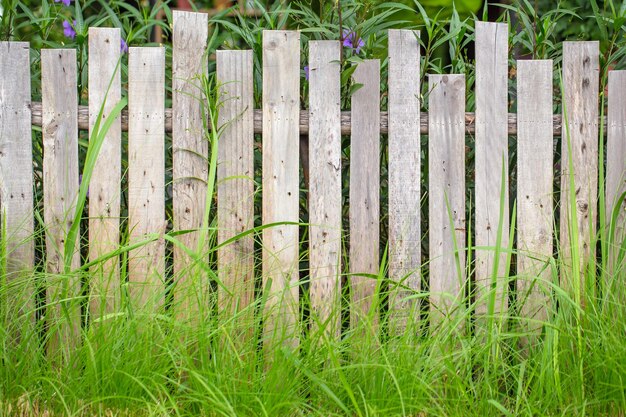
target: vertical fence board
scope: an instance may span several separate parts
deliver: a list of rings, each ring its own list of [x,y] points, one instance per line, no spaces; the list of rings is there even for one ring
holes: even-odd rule
[[[517,130],[517,225],[518,229],[517,242],[518,253],[517,264],[517,296],[522,318],[522,328],[539,333],[542,325],[536,321],[546,320],[550,297],[550,289],[547,282],[552,273],[547,263],[553,252],[552,242],[553,214],[553,158],[552,77],[553,65],[551,60],[533,61],[517,61]]]
[[[299,131],[300,33],[295,31],[263,31],[263,199],[262,209],[263,225],[278,222],[298,222],[299,216]],[[265,331],[267,348],[279,339],[292,346],[298,345],[296,324],[299,313],[298,262],[298,225],[281,225],[263,230],[263,287],[270,292],[265,294]]]
[[[477,303],[476,311],[479,316],[487,314],[489,302],[495,295],[494,313],[504,313],[508,305],[507,298],[505,268],[506,254],[501,252],[498,261],[495,255],[500,221],[502,220],[500,248],[507,249],[509,238],[508,156],[507,114],[508,64],[508,26],[504,23],[476,22],[476,115],[475,154],[476,246],[485,248],[476,250],[476,274],[475,278]],[[494,268],[497,261],[498,267],[495,273],[495,294],[490,290],[494,275]],[[503,203],[503,216],[500,220],[501,199]],[[504,196],[501,196],[502,182],[504,180]]]
[[[165,233],[165,140],[164,136],[165,78],[165,53],[163,48],[130,48],[128,69],[129,87],[128,95],[129,125],[128,152],[129,182],[128,189],[129,231],[131,244],[145,240],[147,233]],[[155,310],[163,306],[165,287],[165,241],[160,236],[157,240],[134,250],[129,255],[129,293],[133,307],[137,307]]]
[[[312,41],[309,45],[309,171],[310,272],[311,281],[310,288],[311,307],[314,313],[312,325],[313,329],[324,328],[330,335],[338,336],[340,328],[340,285],[342,205],[340,99],[340,43],[335,41]]]
[[[217,51],[217,79],[221,89],[221,98],[223,105],[219,113],[218,125],[225,127],[218,144],[218,157],[217,186],[218,200],[217,204],[218,216],[218,240],[220,244],[254,227],[254,157],[253,152],[254,142],[253,119],[253,52],[248,51]],[[249,235],[218,249],[218,271],[221,281],[228,291],[219,288],[219,305],[225,321],[230,319],[232,315],[245,311],[240,320],[242,330],[250,331],[253,310],[250,306],[254,295],[254,243],[253,236]]]
[[[606,225],[610,225],[612,213],[617,203],[617,199],[626,191],[626,98],[623,94],[626,90],[626,71],[609,71],[608,111],[606,189]],[[615,236],[613,241],[615,245],[620,245],[626,238],[626,203],[622,203],[622,207],[619,211],[615,226]],[[609,257],[611,268],[615,268],[617,248],[612,246],[609,250]]]
[[[571,245],[575,243],[579,250],[581,272],[587,268],[590,255],[596,250],[591,248],[591,239],[594,235],[597,215],[598,158],[599,44],[596,40],[591,42],[563,42],[563,95],[564,116],[561,161],[561,172],[560,244],[562,249],[560,254],[563,264],[561,279],[561,286],[572,294],[579,285],[581,290],[585,284],[584,274],[580,275],[581,283],[573,283]],[[577,219],[578,235],[572,237],[570,233],[570,216]],[[570,189],[569,150],[571,143],[574,191]],[[570,190],[575,194],[575,213],[570,213]]]
[[[33,178],[32,155],[31,112],[30,106],[31,98],[29,44],[25,42],[0,42],[0,111],[0,228],[6,240],[6,269],[0,285],[14,284],[23,280],[29,280],[14,286],[9,295],[5,289],[0,289],[2,310],[6,317],[0,317],[12,339],[20,336],[8,325],[12,325],[19,330],[22,324],[29,321],[34,322],[34,282],[30,281],[34,264],[33,223]]]
[[[429,193],[429,262],[430,300],[430,323],[437,324],[445,317],[449,317],[459,311],[463,303],[463,290],[465,281],[465,237],[466,231],[465,206],[465,75],[429,75],[429,149],[428,153]]]
[[[81,287],[80,276],[72,275],[65,275],[65,246],[69,231],[74,219],[78,192],[78,109],[76,58],[76,51],[72,49],[43,49],[41,53],[42,97],[42,130],[44,150],[43,170],[44,180],[44,220],[46,224],[46,251],[47,305],[46,318],[49,336],[47,343],[48,353],[53,357],[64,354],[69,356],[71,348],[78,345],[80,338],[81,316]],[[69,265],[72,270],[80,266],[80,248],[77,233]]]
[[[121,173],[121,121],[118,117],[107,132],[95,165],[89,186],[89,259],[92,261],[119,248],[120,187]],[[90,138],[101,108],[103,110],[100,128],[121,97],[120,71],[118,65],[120,57],[120,30],[112,28],[89,28],[89,60],[88,64],[89,86],[89,126]],[[92,318],[97,318],[121,309],[120,298],[120,277],[118,257],[114,257],[93,268],[91,272],[90,307]]]
[[[204,96],[200,78],[207,75],[207,58],[206,53],[208,33],[208,14],[174,11],[173,20],[172,108],[173,186],[173,216],[174,230],[197,230],[201,228],[206,207],[206,198],[208,174],[208,144],[203,127],[202,100]],[[202,271],[183,249],[175,244],[174,251],[174,316],[183,320],[199,320],[198,314],[208,313],[208,302],[209,280]],[[206,249],[198,247],[203,238],[201,232],[192,232],[178,236],[179,241],[191,251],[199,251],[198,256],[202,259]]]
[[[410,320],[417,324],[420,308],[414,292],[420,290],[421,233],[420,226],[420,107],[420,87],[419,78],[414,75],[420,73],[419,33],[409,30],[389,30],[389,72],[388,86],[389,132],[388,136],[389,146],[389,276],[392,281],[398,283],[397,287],[391,289],[389,303],[391,328],[401,333],[407,325],[411,326]],[[412,295],[413,299],[405,300]]]
[[[359,64],[353,74],[353,82],[363,85],[352,96],[352,123],[350,157],[350,185],[349,198],[350,246],[349,269],[351,274],[350,279],[351,309],[351,326],[355,327],[369,315],[371,325],[376,326],[378,322],[378,309],[375,303],[377,280],[359,274],[378,274],[379,270],[380,180],[380,62],[376,60],[366,60]]]

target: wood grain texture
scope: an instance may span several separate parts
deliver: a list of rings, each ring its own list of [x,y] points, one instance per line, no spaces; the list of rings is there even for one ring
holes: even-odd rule
[[[89,186],[89,259],[92,261],[119,248],[121,157],[121,121],[118,117],[106,134],[95,165]],[[113,28],[89,28],[89,55],[88,60],[89,90],[89,131],[91,135],[99,113],[103,109],[100,128],[121,97],[120,71],[118,65],[120,58],[120,30]],[[92,320],[117,311],[121,308],[120,274],[118,257],[114,257],[92,268],[90,287],[90,311]]]
[[[508,154],[507,120],[508,26],[503,23],[476,22],[476,100],[475,199],[476,245],[485,249],[476,249],[476,273],[475,277],[477,306],[476,311],[478,316],[487,314],[489,301],[495,296],[494,313],[505,312],[508,307],[505,271],[506,254],[501,252],[498,261],[495,257],[499,226],[501,219],[501,249],[507,247],[509,242]],[[500,219],[502,181],[504,181],[503,213]],[[495,278],[495,294],[490,290]],[[497,270],[493,271],[497,262]]]
[[[310,297],[312,312],[312,331],[322,328],[333,337],[338,337],[340,332],[341,258],[342,197],[341,165],[340,96],[340,43],[336,41],[310,41],[309,46],[309,175],[310,271]]]
[[[581,272],[586,270],[591,252],[591,240],[594,235],[597,216],[598,176],[598,141],[599,43],[595,41],[589,42],[563,42],[563,94],[564,118],[567,122],[566,132],[562,141],[561,160],[560,257],[564,266],[561,271],[561,286],[572,295],[576,292],[575,288],[580,286],[582,294],[585,283],[583,277],[587,276],[583,272],[575,279],[581,279],[580,283],[573,283],[572,272],[571,245],[578,245]],[[578,232],[576,236],[571,236],[570,223],[570,216],[577,219]],[[570,213],[570,191],[574,194],[575,213]],[[569,161],[570,157],[570,145],[573,171],[570,171]],[[571,190],[570,181],[573,173],[574,190]]]
[[[463,303],[465,284],[465,242],[466,228],[465,205],[465,142],[464,121],[465,99],[465,75],[429,75],[429,109],[430,109],[428,150],[429,230],[430,319],[433,325],[440,324],[443,318],[459,314]]]
[[[612,213],[616,206],[618,198],[626,191],[626,98],[623,94],[626,90],[626,71],[609,71],[608,102],[607,151],[606,188],[606,225],[610,225]],[[613,240],[617,246],[626,239],[626,203],[622,203],[615,226],[615,236]],[[618,247],[610,247],[609,259],[611,268],[616,269],[615,261]]]
[[[414,75],[420,73],[419,33],[409,30],[389,30],[389,65],[388,84],[389,134],[388,138],[389,154],[388,180],[389,240],[389,279],[397,285],[390,289],[389,308],[389,323],[392,332],[402,333],[407,326],[414,327],[419,321],[420,303],[415,296],[421,287],[421,268],[420,189],[421,185],[420,164],[420,87],[419,78]]]
[[[4,323],[14,323],[17,329],[28,321],[34,322],[34,283],[31,276],[34,264],[33,221],[33,179],[31,117],[30,104],[31,96],[30,73],[29,44],[25,42],[0,42],[0,111],[0,213],[1,225],[6,228],[3,232],[6,239],[6,274],[2,282],[6,285],[16,284],[9,297],[4,289],[0,290],[2,295],[0,302],[6,315]],[[8,329],[10,339],[19,338],[19,334],[12,329]]]
[[[128,204],[129,215],[128,224],[131,244],[145,240],[148,234],[163,234],[166,228],[165,213],[165,146],[164,123],[165,89],[165,48],[130,48],[128,68],[129,89],[128,94],[129,126],[128,149]],[[157,312],[163,307],[165,288],[165,242],[162,237],[155,241],[147,244],[130,252],[128,262],[129,290],[130,302],[134,308],[148,312]]]
[[[277,222],[299,222],[299,136],[298,132],[300,65],[300,34],[296,31],[263,31],[263,177],[262,220],[265,225]],[[265,292],[265,334],[264,345],[268,353],[273,344],[281,341],[286,345],[295,347],[299,342],[297,325],[299,310],[298,225],[281,225],[263,230],[263,288],[270,292]]]
[[[352,126],[350,158],[350,183],[349,200],[350,246],[349,260],[351,305],[350,310],[352,328],[356,328],[359,323],[364,320],[374,329],[378,323],[378,307],[375,303],[377,280],[360,274],[379,274],[380,200],[380,132],[379,128],[380,96],[380,62],[376,60],[365,60],[359,64],[353,74],[354,83],[363,85],[352,96]]]
[[[255,185],[254,181],[253,84],[253,54],[251,50],[244,51],[217,51],[217,79],[221,89],[221,99],[224,103],[220,110],[218,124],[225,127],[218,143],[217,193],[218,227],[218,243],[223,243],[241,233],[254,228],[254,197]],[[218,252],[218,268],[220,279],[225,288],[219,288],[219,308],[224,320],[231,320],[235,314],[241,314],[238,328],[249,335],[253,313],[251,306],[254,296],[254,240],[251,234],[220,248]]]
[[[552,272],[548,264],[553,252],[553,152],[552,117],[553,65],[552,60],[526,60],[517,62],[517,94],[518,130],[517,153],[517,243],[518,254],[517,261],[517,296],[524,330],[540,334],[542,326],[541,321],[546,321],[551,299],[549,282]]]
[[[81,284],[79,275],[66,275],[64,266],[65,246],[69,230],[74,220],[78,191],[78,171],[77,84],[76,51],[72,49],[43,49],[41,53],[42,96],[43,124],[42,131],[44,151],[43,167],[44,185],[44,219],[46,226],[46,284],[47,302],[46,317],[48,332],[47,347],[48,353],[53,360],[63,360],[64,355],[68,360],[72,349],[80,344],[81,313]],[[80,267],[80,248],[76,237],[71,258],[71,270]]]
[[[202,224],[205,211],[208,174],[208,142],[203,127],[202,101],[204,97],[201,85],[201,77],[207,76],[207,62],[208,14],[174,11],[173,17],[172,76],[172,136],[173,158],[173,226],[175,231],[188,230],[194,231],[178,236],[180,243],[198,254],[201,260],[207,248],[198,248],[201,238],[199,229],[208,226]],[[178,244],[174,246],[174,280],[176,284],[173,304],[174,316],[183,321],[193,321],[200,320],[199,313],[208,314],[209,279],[197,264],[185,252]]]

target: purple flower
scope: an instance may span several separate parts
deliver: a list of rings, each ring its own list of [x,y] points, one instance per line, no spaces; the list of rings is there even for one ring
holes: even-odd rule
[[[122,54],[127,53],[128,51],[128,46],[126,42],[123,38],[121,38],[120,43],[120,50]]]
[[[76,31],[75,31],[73,26],[77,25],[75,19],[72,26],[69,21],[65,20],[62,25],[64,29],[64,32],[63,32],[65,36],[71,39],[74,39],[76,35]]]
[[[357,36],[356,32],[352,31],[348,29],[344,29],[342,34],[343,42],[343,46],[355,50],[356,54],[359,54],[361,49],[365,44],[362,38],[358,37]]]
[[[309,67],[307,64],[304,68],[304,72],[305,78],[308,82],[309,79]]]
[[[56,3],[62,2],[65,6],[70,6],[71,0],[54,0],[55,4]]]

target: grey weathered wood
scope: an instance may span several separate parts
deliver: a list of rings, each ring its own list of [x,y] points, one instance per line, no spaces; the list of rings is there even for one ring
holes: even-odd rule
[[[494,275],[496,245],[498,237],[499,223],[502,219],[501,238],[501,249],[507,249],[509,238],[508,156],[507,118],[508,60],[508,26],[504,23],[476,22],[476,105],[475,194],[476,208],[475,212],[476,232],[476,273],[475,277],[477,304],[476,310],[478,315],[488,314],[489,299],[495,296],[494,313],[505,312],[508,307],[505,271],[506,254],[501,251],[496,272],[495,294],[490,290]],[[502,180],[504,181],[503,216],[500,220]]]
[[[15,324],[17,329],[21,329],[21,325],[28,321],[34,322],[34,283],[32,276],[34,261],[33,226],[33,177],[31,119],[30,102],[31,98],[29,44],[25,42],[0,42],[0,111],[0,218],[3,235],[6,239],[6,275],[3,279],[4,284],[14,286],[9,293],[5,288],[0,290],[5,322]],[[10,339],[19,337],[12,329],[6,329],[11,332]]]
[[[78,167],[77,86],[76,53],[75,49],[42,49],[41,54],[42,100],[42,131],[44,151],[43,168],[44,202],[44,219],[46,226],[46,255],[47,301],[46,318],[48,329],[47,349],[50,355],[57,358],[79,344],[81,321],[81,287],[80,276],[75,274],[66,275],[64,266],[65,246],[69,230],[74,220],[78,191]],[[80,267],[80,249],[77,234],[71,256],[71,270]]]
[[[299,135],[298,131],[300,67],[300,34],[296,31],[263,31],[263,182],[262,215],[263,225],[278,222],[299,222]],[[269,348],[279,340],[288,345],[296,346],[299,340],[297,327],[299,290],[298,249],[298,225],[281,225],[263,230],[263,289],[270,291],[265,293],[265,346]]]
[[[517,295],[522,319],[523,329],[540,333],[542,325],[541,321],[546,321],[550,300],[550,288],[548,282],[552,273],[548,264],[553,252],[553,170],[552,95],[553,65],[552,60],[517,61],[517,95],[518,129],[517,152],[517,247],[518,251],[517,264]]]
[[[118,117],[107,132],[95,165],[89,186],[89,260],[93,261],[119,248],[119,236],[121,161],[121,122]],[[118,64],[120,57],[120,30],[113,28],[89,28],[89,56],[88,60],[89,82],[89,131],[91,136],[100,110],[104,109],[100,123],[100,128],[121,97],[120,71]],[[118,257],[114,257],[92,268],[90,272],[90,312],[93,320],[121,309]]]
[[[310,294],[313,329],[324,328],[326,332],[334,337],[338,336],[340,331],[341,245],[342,207],[340,103],[340,43],[336,41],[311,41],[309,45],[309,210],[310,236]]]
[[[610,225],[612,213],[617,204],[617,200],[626,190],[626,98],[624,94],[626,90],[626,71],[610,71],[608,89],[608,123],[606,185],[606,225]],[[615,244],[618,245],[626,239],[626,203],[623,203],[615,225]],[[610,263],[613,269],[615,260],[616,248],[611,247],[609,255]]]
[[[201,85],[201,77],[207,76],[207,62],[208,14],[200,13],[174,11],[173,17],[172,74],[172,101],[173,193],[173,230],[195,230],[190,233],[178,235],[180,242],[190,250],[197,252],[202,259],[205,248],[198,247],[202,240],[200,229],[209,225],[202,225],[206,206],[206,197],[208,174],[208,142],[203,127],[202,101],[204,96]],[[208,313],[209,280],[203,272],[178,244],[174,246],[174,279],[176,283],[173,308],[175,316],[182,320],[200,320],[198,313]]]
[[[166,228],[165,215],[165,144],[164,129],[165,85],[165,48],[129,48],[128,75],[129,82],[128,99],[129,121],[128,154],[128,223],[131,244],[145,240],[148,234],[164,233]],[[162,237],[130,252],[128,261],[129,269],[129,289],[130,301],[134,308],[142,308],[155,311],[163,305],[165,289],[165,242]]]
[[[561,286],[572,294],[576,293],[575,289],[584,285],[586,274],[582,273],[574,279],[582,279],[578,284],[573,282],[572,274],[571,245],[575,244],[579,249],[580,267],[583,272],[588,265],[591,250],[591,240],[594,235],[597,216],[598,156],[598,137],[599,43],[595,41],[589,42],[563,42],[563,95],[564,118],[567,124],[562,141],[561,162],[561,173],[560,242],[561,246],[560,257],[564,266],[561,271]],[[571,156],[574,179],[575,213],[570,213],[570,185],[569,146],[571,146]],[[578,231],[577,236],[570,236],[570,216],[577,219]]]
[[[466,228],[465,205],[465,142],[464,121],[465,99],[465,75],[429,75],[429,108],[430,112],[429,125],[428,178],[429,202],[429,258],[430,318],[433,325],[440,323],[443,317],[450,317],[460,312],[463,302],[465,283],[465,242]]]
[[[218,126],[225,126],[218,143],[218,161],[217,178],[218,242],[222,243],[245,231],[254,227],[254,183],[253,80],[253,54],[251,50],[244,51],[217,51],[217,79],[221,89],[221,99],[224,105],[220,108]],[[219,287],[219,308],[225,320],[231,320],[234,314],[241,314],[240,329],[247,331],[251,330],[251,323],[253,308],[250,307],[254,296],[254,241],[252,235],[248,235],[218,249],[218,272],[222,283],[228,291]]]
[[[403,332],[406,326],[416,325],[419,319],[420,304],[415,296],[420,289],[421,274],[420,272],[421,250],[420,209],[420,92],[419,78],[415,75],[420,73],[419,33],[409,30],[389,30],[389,67],[388,84],[389,134],[388,138],[389,148],[389,192],[389,278],[399,286],[391,288],[389,302],[389,318],[392,331]]]
[[[352,95],[352,126],[350,158],[350,180],[349,203],[350,240],[349,261],[351,305],[351,326],[354,328],[364,320],[373,327],[378,326],[378,307],[375,303],[377,280],[360,274],[378,274],[379,269],[380,189],[380,132],[379,128],[380,82],[380,60],[365,60],[359,64],[353,74],[354,83],[363,85]]]

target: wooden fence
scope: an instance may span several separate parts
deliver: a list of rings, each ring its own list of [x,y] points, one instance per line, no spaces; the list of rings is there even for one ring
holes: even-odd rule
[[[527,318],[544,318],[549,307],[551,270],[545,266],[554,253],[554,137],[568,132],[561,148],[560,238],[564,266],[559,284],[570,292],[578,288],[568,255],[573,244],[583,254],[581,268],[587,268],[598,215],[599,136],[599,42],[566,42],[563,46],[562,79],[564,117],[553,115],[553,63],[549,60],[517,62],[517,114],[508,115],[508,30],[506,24],[476,22],[476,114],[465,113],[466,80],[463,74],[429,75],[428,114],[421,113],[418,32],[389,30],[388,112],[380,112],[380,61],[367,59],[358,65],[352,79],[363,86],[354,93],[350,112],[340,112],[340,41],[311,41],[309,45],[309,111],[300,109],[301,55],[298,31],[264,31],[263,36],[263,77],[262,110],[253,110],[253,56],[251,51],[217,51],[217,78],[224,91],[218,122],[225,127],[217,144],[217,191],[218,241],[223,243],[254,226],[254,134],[262,133],[262,214],[262,224],[280,223],[262,230],[262,266],[265,334],[281,336],[289,345],[298,345],[299,295],[299,136],[309,134],[309,292],[314,329],[323,326],[333,336],[340,333],[341,276],[347,275],[351,298],[351,326],[366,318],[376,324],[378,313],[371,310],[379,282],[368,274],[379,275],[380,197],[380,136],[388,136],[389,321],[392,331],[402,331],[416,320],[422,277],[420,214],[423,187],[428,187],[430,320],[439,320],[460,310],[466,285],[466,247],[470,238],[475,251],[476,319],[508,311],[507,249],[511,238],[508,189],[509,134],[517,136],[517,295],[524,298],[522,313]],[[127,265],[131,303],[156,310],[163,304],[165,287],[165,132],[172,133],[173,173],[173,229],[182,244],[174,247],[173,315],[180,320],[200,320],[211,289],[209,279],[193,279],[199,254],[206,253],[206,209],[212,144],[207,140],[199,80],[206,75],[207,14],[175,11],[173,24],[172,109],[165,109],[165,56],[163,47],[130,48],[128,60],[128,107],[106,132],[89,185],[89,309],[93,318],[121,310],[120,260],[112,254],[120,245],[121,130],[128,130],[128,227],[131,245],[153,232],[161,236],[131,251]],[[52,315],[69,314],[71,321],[57,332],[57,338],[76,339],[80,324],[80,294],[80,278],[55,279],[80,265],[76,244],[73,254],[66,254],[79,191],[78,130],[89,128],[93,142],[99,117],[102,124],[121,99],[119,29],[92,28],[89,32],[89,107],[77,107],[75,50],[42,50],[42,103],[31,103],[28,43],[0,43],[0,200],[7,241],[7,280],[32,272],[34,260],[32,125],[42,125],[44,159],[43,167],[48,295]],[[218,249],[219,310],[229,316],[254,302],[254,237],[248,234]],[[608,214],[626,188],[626,71],[609,73],[605,189]],[[468,233],[465,192],[465,137],[469,132],[475,138],[475,229]],[[342,197],[341,136],[350,134],[349,225],[342,225]],[[428,134],[428,167],[420,167],[420,137]],[[33,293],[26,292],[17,304],[23,311],[32,313]],[[349,226],[349,254],[342,253],[342,230]],[[568,209],[576,210],[577,228],[571,227]],[[624,237],[623,214],[617,232]]]

